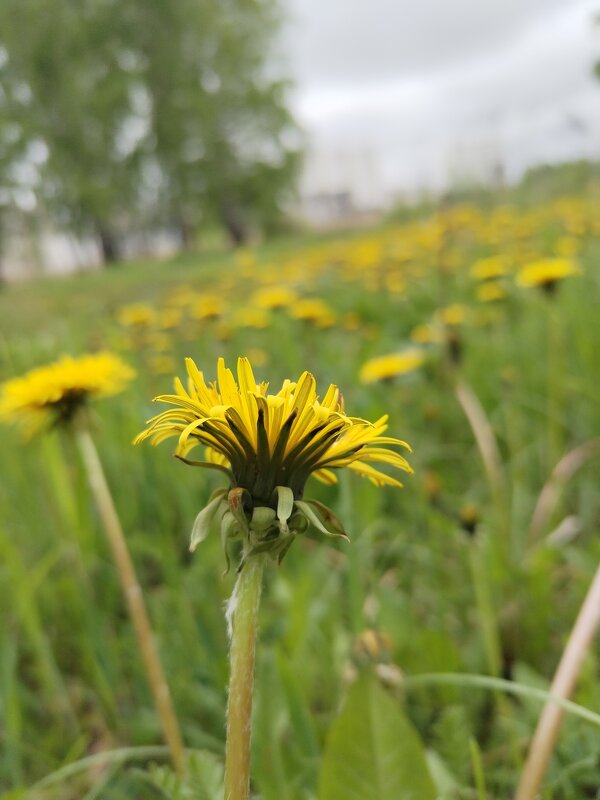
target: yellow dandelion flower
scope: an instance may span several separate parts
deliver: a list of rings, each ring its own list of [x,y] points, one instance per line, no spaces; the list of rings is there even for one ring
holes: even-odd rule
[[[438,328],[432,325],[423,324],[419,324],[412,329],[409,335],[410,341],[420,344],[438,344],[444,341],[444,337],[442,331]]]
[[[214,294],[205,294],[197,297],[190,307],[190,314],[194,319],[202,321],[216,319],[222,315],[225,307],[222,298]]]
[[[66,422],[72,419],[75,414],[90,398],[118,394],[135,375],[132,369],[111,352],[103,352],[76,358],[65,356],[53,363],[34,369],[22,376],[6,381],[0,389],[0,419],[20,424],[31,433],[47,421]]]
[[[231,320],[231,326],[235,328],[250,328],[263,329],[268,327],[271,318],[267,310],[261,308],[257,308],[249,306],[240,308],[235,311]]]
[[[462,304],[453,304],[437,310],[435,316],[436,321],[446,326],[450,327],[459,326],[465,323],[467,316],[467,310]]]
[[[360,371],[359,377],[361,382],[366,384],[388,379],[415,371],[424,363],[425,357],[423,352],[415,347],[402,352],[381,356],[371,359],[364,363]]]
[[[336,318],[335,312],[322,300],[318,298],[307,298],[298,300],[290,309],[290,315],[295,319],[314,324],[318,327],[323,328],[331,327],[335,324]]]
[[[576,263],[571,260],[562,258],[556,258],[552,259],[542,259],[528,264],[521,269],[517,275],[516,280],[517,284],[523,287],[538,287],[546,289],[553,289],[558,282],[566,278],[580,274],[580,271]]]
[[[154,324],[156,317],[156,311],[151,306],[141,303],[137,303],[124,306],[119,309],[117,313],[117,319],[120,324],[126,327],[148,327]]]
[[[482,281],[493,280],[503,276],[508,272],[508,267],[505,259],[501,256],[493,256],[487,258],[481,259],[474,263],[471,269],[471,275],[474,279]]]
[[[345,415],[340,389],[332,384],[321,401],[317,395],[315,378],[305,371],[295,383],[287,380],[275,394],[268,393],[268,383],[256,383],[249,359],[238,358],[237,382],[221,357],[218,362],[218,381],[208,384],[192,359],[186,360],[188,377],[187,391],[179,379],[175,380],[175,394],[158,396],[155,400],[175,406],[149,420],[148,427],[136,438],[135,444],[149,438],[155,445],[173,436],[178,436],[176,455],[184,459],[194,447],[202,443],[208,448],[211,464],[227,471],[234,487],[246,489],[255,502],[269,503],[276,487],[290,487],[295,499],[301,499],[306,481],[311,474],[327,484],[337,482],[333,469],[347,467],[379,485],[401,486],[397,479],[373,467],[372,462],[384,463],[408,472],[413,472],[406,460],[398,453],[384,446],[390,444],[408,448],[401,440],[384,436],[387,426],[387,416],[373,423]]]
[[[477,299],[481,302],[485,302],[488,303],[500,301],[506,298],[507,292],[503,284],[497,281],[488,281],[478,286],[476,292]]]
[[[298,298],[297,294],[292,290],[284,286],[274,286],[272,287],[265,287],[256,291],[251,297],[250,304],[261,309],[269,310],[292,307],[296,302]]]

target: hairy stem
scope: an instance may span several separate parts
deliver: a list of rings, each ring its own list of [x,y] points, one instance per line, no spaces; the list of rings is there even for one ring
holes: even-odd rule
[[[225,761],[225,800],[246,800],[249,796],[251,724],[255,656],[259,606],[262,584],[262,578],[266,556],[262,554],[248,557],[239,575],[227,611],[231,639],[230,656],[230,675],[227,714],[227,735]]]
[[[85,467],[88,479],[112,553],[123,592],[125,597],[163,733],[175,769],[180,773],[183,767],[184,748],[179,726],[172,703],[168,686],[158,652],[142,593],[119,519],[96,447],[86,427],[80,427],[76,433],[77,442]]]

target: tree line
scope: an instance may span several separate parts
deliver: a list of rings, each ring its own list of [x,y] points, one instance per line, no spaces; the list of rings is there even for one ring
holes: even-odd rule
[[[167,227],[177,230],[183,247],[191,244],[202,226],[221,224],[234,244],[243,243],[252,229],[270,230],[276,225],[293,188],[299,160],[300,136],[285,102],[288,84],[279,74],[273,48],[281,21],[277,0],[8,0],[0,2],[0,162],[1,206],[5,210],[24,187],[34,196],[36,205],[60,227],[79,235],[96,237],[106,263],[119,258],[119,240],[126,232]]]

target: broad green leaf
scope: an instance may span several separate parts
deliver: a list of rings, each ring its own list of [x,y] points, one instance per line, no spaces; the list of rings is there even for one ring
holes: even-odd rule
[[[365,672],[350,690],[344,708],[332,726],[326,746],[321,772],[319,800],[436,800],[437,793],[429,771],[423,745],[397,701],[381,687],[372,672]]]

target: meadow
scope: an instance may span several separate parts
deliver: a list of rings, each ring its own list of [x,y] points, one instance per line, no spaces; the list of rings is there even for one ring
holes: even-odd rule
[[[330,382],[340,385],[348,414],[372,420],[389,413],[389,433],[411,443],[414,474],[403,477],[404,489],[374,486],[357,475],[343,474],[335,487],[311,481],[306,493],[335,509],[352,541],[330,543],[310,529],[266,575],[260,617],[252,764],[252,791],[263,800],[434,800],[505,800],[513,795],[551,678],[599,561],[598,429],[600,204],[597,199],[571,195],[523,210],[504,204],[485,209],[463,204],[368,231],[278,242],[234,253],[188,256],[171,262],[127,265],[97,273],[4,287],[0,293],[0,368],[3,381],[65,353],[113,350],[137,371],[125,392],[92,405],[92,430],[141,581],[190,759],[190,786],[173,777],[115,572],[72,440],[58,429],[24,440],[17,429],[2,426],[0,500],[0,798],[46,800],[219,797],[229,652],[223,610],[235,579],[235,567],[227,574],[219,535],[212,535],[191,555],[188,546],[193,520],[223,478],[171,459],[172,444],[132,446],[132,440],[157,409],[151,398],[169,390],[187,355],[213,380],[220,355],[234,368],[237,355],[248,355],[257,376],[276,385],[309,369],[323,392]],[[600,780],[600,651],[597,642],[586,656],[541,795],[546,800],[596,798]],[[576,451],[568,463],[540,508],[540,496],[559,460]],[[391,765],[406,795],[386,790]]]

